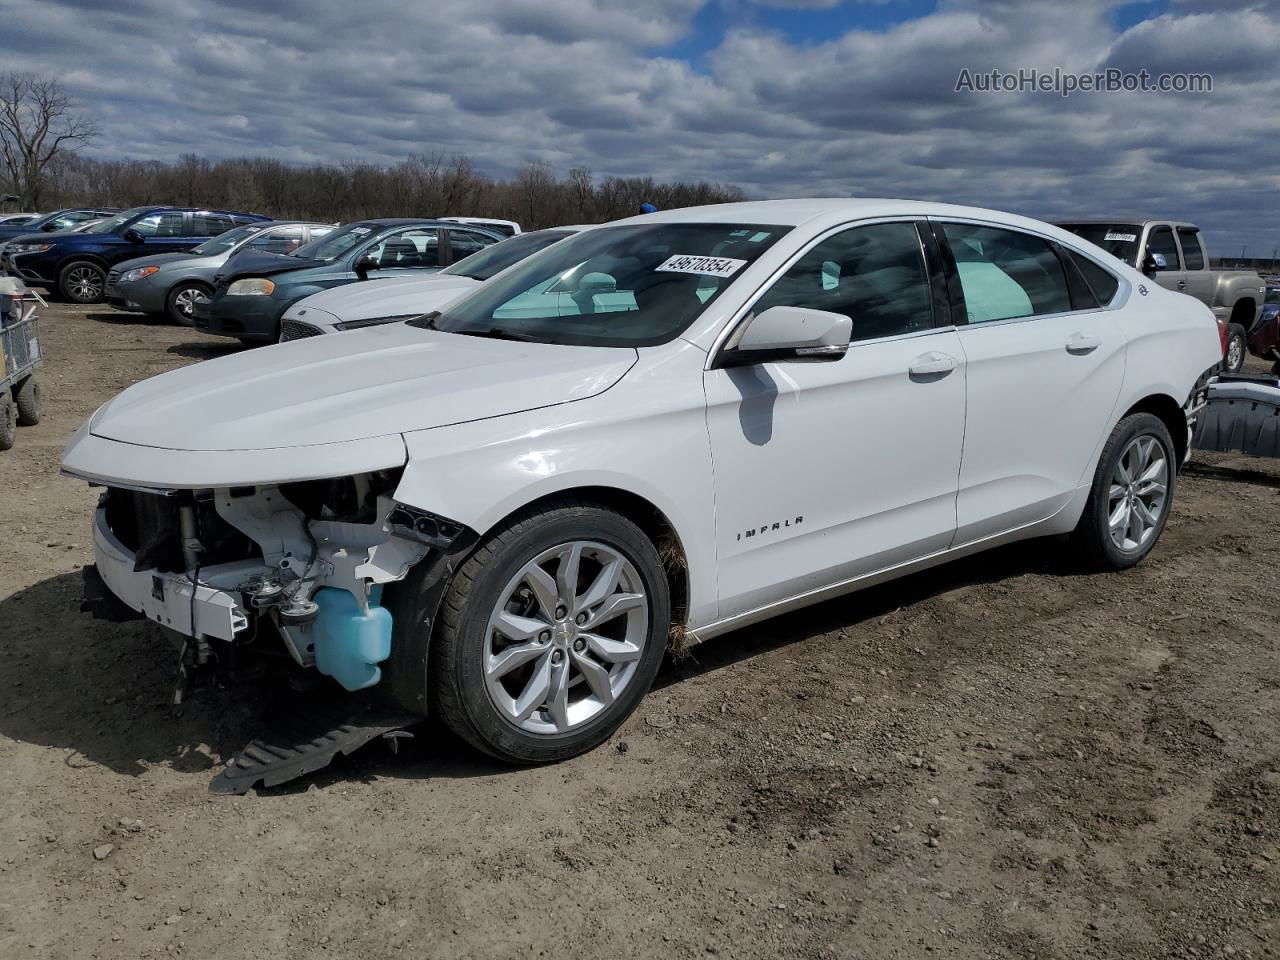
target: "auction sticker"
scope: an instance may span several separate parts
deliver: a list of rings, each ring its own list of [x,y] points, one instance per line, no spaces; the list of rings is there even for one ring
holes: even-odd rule
[[[1108,231],[1104,238],[1104,242],[1114,241],[1123,242],[1134,242],[1138,239],[1136,234],[1115,232]]]
[[[674,255],[655,268],[655,272],[673,272],[720,277],[730,277],[746,264],[746,260],[730,258],[690,255]]]

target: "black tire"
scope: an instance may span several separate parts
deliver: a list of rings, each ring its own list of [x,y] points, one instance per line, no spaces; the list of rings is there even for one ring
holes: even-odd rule
[[[412,629],[422,621],[411,617],[402,620],[406,628],[392,643],[408,649],[409,660],[430,665],[417,682],[426,683],[431,712],[463,740],[490,756],[510,763],[547,763],[566,759],[593,749],[613,734],[647,693],[661,664],[670,627],[670,600],[667,581],[654,545],[637,526],[618,514],[586,502],[566,500],[522,513],[485,538],[454,575],[445,592],[427,659],[420,656],[428,631]],[[487,689],[483,673],[489,617],[501,600],[503,592],[525,564],[546,550],[579,540],[596,542],[626,558],[638,576],[648,600],[645,642],[633,674],[612,703],[584,722],[561,733],[534,733],[522,729],[496,706]],[[559,654],[568,665],[569,654]]]
[[[41,388],[39,382],[34,374],[30,374],[15,386],[13,392],[17,415],[17,423],[21,426],[32,426],[38,424],[41,418]]]
[[[1174,501],[1177,471],[1176,447],[1164,422],[1151,413],[1136,413],[1126,417],[1116,426],[1102,451],[1085,510],[1073,534],[1074,543],[1082,558],[1090,565],[1101,569],[1120,570],[1135,566],[1151,552],[1163,531]],[[1161,445],[1166,464],[1166,490],[1163,503],[1151,536],[1143,543],[1131,549],[1124,549],[1113,540],[1110,529],[1110,494],[1113,476],[1118,462],[1133,441],[1144,436],[1151,437]]]
[[[105,287],[106,273],[101,266],[89,261],[75,261],[64,266],[59,274],[58,289],[59,294],[65,301],[81,304],[97,303],[102,301]]]
[[[1245,328],[1239,324],[1229,323],[1227,331],[1227,342],[1223,362],[1223,371],[1229,373],[1238,373],[1243,367],[1247,353],[1247,336]]]
[[[209,285],[196,281],[184,281],[175,285],[170,291],[166,299],[166,311],[169,319],[178,324],[185,326],[192,326],[194,319],[191,309],[191,295],[197,295],[207,300],[212,297],[212,289]]]
[[[17,422],[17,409],[9,390],[0,390],[0,451],[6,451],[12,448],[16,440]]]

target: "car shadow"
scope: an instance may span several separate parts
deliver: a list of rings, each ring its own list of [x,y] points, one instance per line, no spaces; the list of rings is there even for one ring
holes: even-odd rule
[[[1182,468],[1182,473],[1210,480],[1219,480],[1244,483],[1257,486],[1280,488],[1280,476],[1251,468],[1222,466],[1193,461]]]
[[[227,339],[224,343],[221,339],[217,341],[200,342],[196,341],[175,344],[166,348],[166,353],[198,360],[205,360],[229,355],[241,352],[252,348],[233,339]]]
[[[4,697],[0,699],[0,735],[59,751],[68,767],[102,766],[120,775],[139,776],[155,765],[211,776],[263,729],[265,711],[285,690],[256,681],[226,687],[207,682],[190,692],[180,708],[172,704],[177,678],[177,651],[158,628],[148,622],[106,623],[80,611],[81,576],[77,570],[48,579],[0,600],[0,661],[5,663]],[[1017,544],[940,567],[745,628],[696,646],[686,659],[665,663],[655,686],[661,689],[761,654],[835,630],[846,629],[961,586],[991,582],[1029,572],[1068,576],[1084,572],[1049,558],[1062,552],[1031,543]],[[512,768],[479,755],[429,719],[411,729],[413,737],[398,740],[394,756],[389,742],[373,743],[313,774],[264,792],[286,794],[346,781],[386,776],[409,779],[462,778],[510,773]]]

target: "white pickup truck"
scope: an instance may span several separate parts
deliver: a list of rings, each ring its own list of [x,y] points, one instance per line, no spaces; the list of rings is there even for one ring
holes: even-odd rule
[[[1228,325],[1224,352],[1224,370],[1238,373],[1245,359],[1247,337],[1260,318],[1265,295],[1265,283],[1256,272],[1247,270],[1214,270],[1209,268],[1210,258],[1199,228],[1193,224],[1179,221],[1090,219],[1058,223],[1061,227],[1096,245],[1152,278],[1163,287],[1195,297],[1212,309],[1216,317]]]

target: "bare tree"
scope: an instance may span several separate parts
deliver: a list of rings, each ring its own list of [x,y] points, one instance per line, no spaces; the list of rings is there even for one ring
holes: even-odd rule
[[[96,123],[78,112],[76,103],[64,90],[57,80],[30,73],[8,72],[0,74],[0,144],[7,173],[14,186],[33,209],[39,209],[46,168],[58,155],[90,140],[98,133]]]

